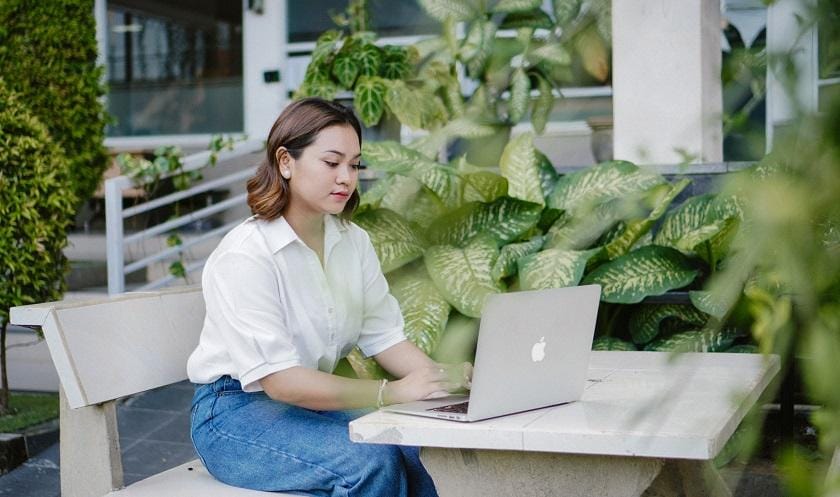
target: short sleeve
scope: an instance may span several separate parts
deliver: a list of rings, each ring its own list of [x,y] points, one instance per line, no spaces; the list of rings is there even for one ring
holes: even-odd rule
[[[382,272],[378,258],[367,233],[358,228],[362,235],[362,272],[364,280],[364,311],[360,336],[358,346],[366,357],[371,357],[405,340],[403,317],[397,300],[390,294],[387,282]]]
[[[277,277],[270,261],[262,261],[245,253],[227,252],[205,270],[203,277],[203,289],[208,319],[213,320],[235,368],[239,380],[246,392],[260,390],[254,384],[267,375],[302,364],[287,327]]]

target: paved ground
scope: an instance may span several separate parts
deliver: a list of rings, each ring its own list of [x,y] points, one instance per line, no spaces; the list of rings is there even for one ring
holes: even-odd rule
[[[132,397],[122,402],[117,412],[122,458],[126,485],[196,458],[189,436],[189,411],[193,388],[189,383],[184,382]],[[55,444],[0,479],[0,496],[21,497],[60,497],[59,474],[59,445]]]

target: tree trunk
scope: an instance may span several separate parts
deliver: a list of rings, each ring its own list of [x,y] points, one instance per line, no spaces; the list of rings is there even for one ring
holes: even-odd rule
[[[10,407],[9,404],[9,391],[6,362],[6,336],[8,321],[4,321],[0,330],[0,415],[4,415],[8,413]]]

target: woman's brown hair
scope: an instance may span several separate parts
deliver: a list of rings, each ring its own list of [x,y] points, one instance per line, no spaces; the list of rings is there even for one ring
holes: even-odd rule
[[[281,176],[277,159],[277,150],[283,146],[294,159],[299,159],[304,149],[314,142],[321,130],[336,125],[350,125],[358,135],[360,146],[362,141],[360,122],[351,110],[337,103],[314,97],[298,100],[288,105],[279,116],[271,128],[267,142],[266,157],[259,166],[254,177],[250,178],[247,183],[248,196],[247,201],[252,213],[264,220],[273,220],[282,215],[289,201],[289,181]],[[347,202],[341,216],[344,220],[350,217],[360,201],[358,191],[354,190]]]

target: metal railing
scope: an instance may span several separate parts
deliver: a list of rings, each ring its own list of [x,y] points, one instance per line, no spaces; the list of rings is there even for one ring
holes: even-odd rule
[[[202,182],[187,189],[142,202],[128,208],[123,208],[123,191],[140,185],[125,175],[105,180],[106,251],[107,255],[108,291],[111,295],[125,292],[126,274],[146,268],[154,264],[171,258],[178,257],[188,249],[208,240],[222,236],[242,221],[240,220],[227,223],[182,243],[125,264],[125,250],[130,245],[139,243],[209,217],[245,205],[248,195],[243,192],[225,200],[155,225],[135,233],[125,234],[125,219],[170,205],[179,201],[229,185],[243,181],[255,173],[255,165],[212,180]],[[216,159],[219,164],[261,151],[265,144],[260,140],[251,140],[236,143],[231,150],[219,152]],[[212,152],[208,150],[185,157],[181,160],[182,170],[162,178],[197,170],[206,166],[210,160]],[[136,289],[140,291],[157,289],[177,281],[179,277],[168,275],[147,283]],[[190,261],[184,268],[185,275],[203,268],[205,260]]]

